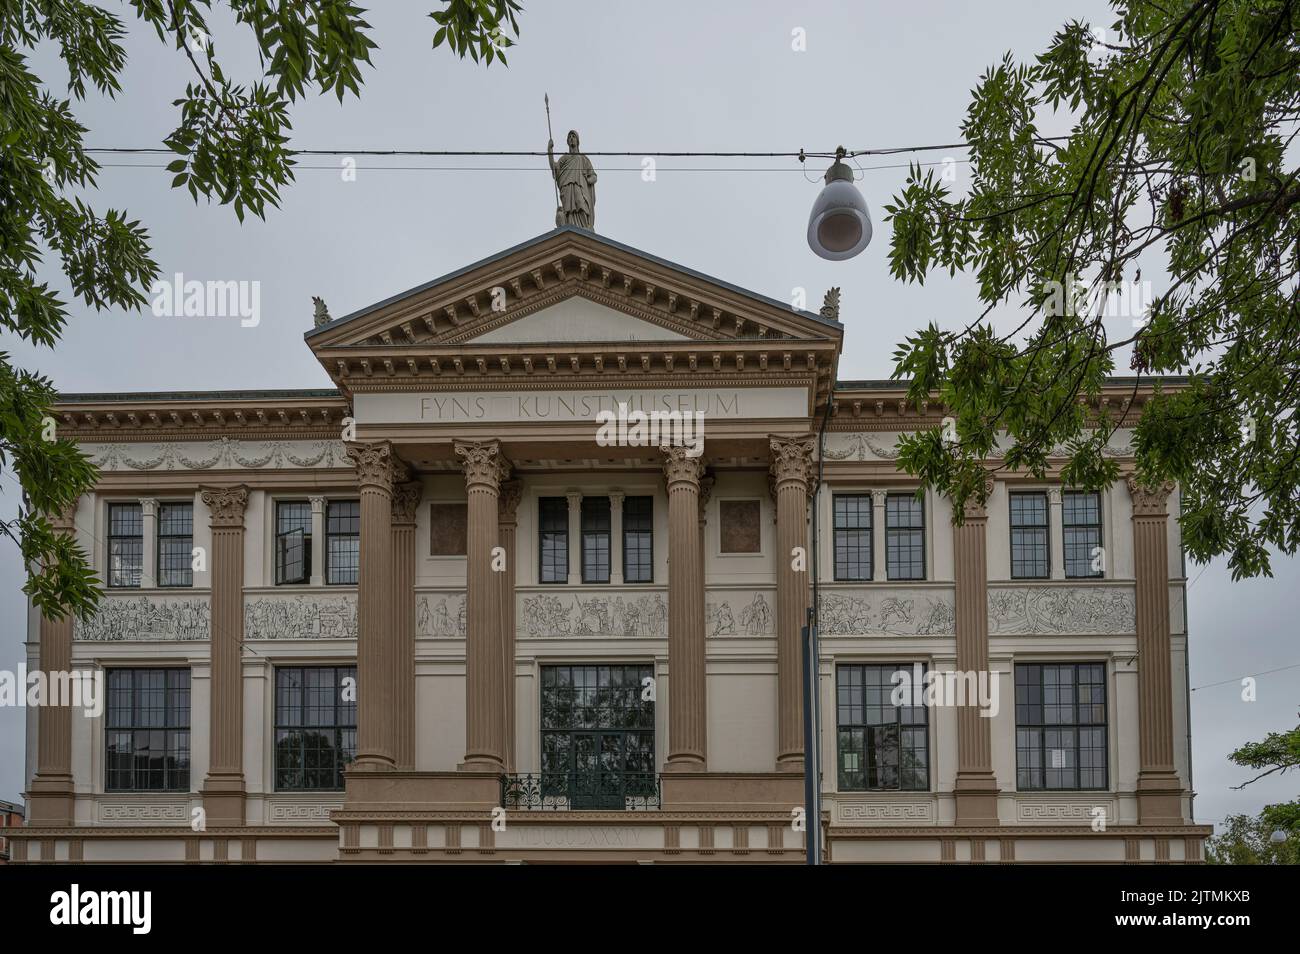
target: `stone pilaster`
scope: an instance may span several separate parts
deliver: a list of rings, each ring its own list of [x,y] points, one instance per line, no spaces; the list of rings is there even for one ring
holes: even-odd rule
[[[802,712],[802,671],[801,634],[808,606],[808,568],[809,562],[807,526],[808,491],[814,474],[812,457],[814,445],[813,435],[791,438],[772,436],[769,441],[772,457],[770,470],[777,511],[776,573],[777,578],[776,615],[778,677],[777,719],[778,727],[777,771],[802,772],[804,767]]]
[[[391,511],[392,534],[393,632],[395,646],[392,693],[394,713],[395,743],[394,759],[398,770],[413,770],[415,757],[416,705],[415,660],[415,623],[416,611],[415,588],[416,566],[415,534],[416,516],[423,488],[418,480],[399,484],[393,489]]]
[[[967,499],[962,526],[954,526],[956,667],[960,672],[989,672],[986,522],[985,501],[993,486],[990,480],[985,487],[984,499]],[[961,826],[991,826],[999,824],[997,806],[998,785],[992,766],[990,720],[981,716],[977,704],[957,707],[958,766],[954,789],[956,800],[956,825]]]
[[[470,771],[504,772],[506,737],[504,695],[504,656],[499,609],[500,583],[492,568],[493,550],[498,544],[498,501],[501,484],[510,470],[497,441],[471,442],[455,441],[454,452],[462,458],[468,495],[466,697],[466,757],[461,770]]]
[[[74,824],[75,810],[74,784],[71,769],[71,706],[43,705],[37,712],[38,733],[36,773],[26,794],[28,806],[27,825],[34,827],[70,827]],[[55,621],[42,614],[40,621],[39,667],[43,673],[71,672],[73,623],[72,613],[66,611],[62,619]],[[56,533],[70,537],[74,531],[75,503],[66,512],[46,516]]]
[[[707,722],[706,673],[701,556],[699,538],[699,497],[703,463],[701,458],[688,456],[684,447],[662,446],[669,504],[669,552],[668,556],[669,596],[669,752],[665,766],[666,771],[705,771],[707,756],[706,732]]]
[[[872,490],[871,495],[873,504],[872,525],[873,582],[887,582],[886,532],[887,506],[888,492],[884,490]],[[832,552],[832,567],[834,557]]]
[[[1168,499],[1174,488],[1172,481],[1153,488],[1140,485],[1132,475],[1126,480],[1132,501],[1139,700],[1139,772],[1137,784],[1139,823],[1146,825],[1182,825],[1181,786],[1174,766],[1173,702],[1169,595],[1169,564],[1167,531]]]
[[[503,664],[504,744],[503,757],[508,771],[514,771],[516,706],[515,680],[515,658],[516,632],[515,628],[517,571],[516,554],[517,511],[522,495],[522,482],[518,480],[506,480],[501,483],[498,499],[498,545],[504,550],[504,568],[495,574],[500,589],[497,595]]]
[[[209,767],[202,789],[205,820],[208,827],[242,826],[245,821],[245,781],[242,763],[243,723],[242,649],[244,630],[243,588],[244,580],[244,521],[248,498],[247,486],[203,488],[200,498],[209,510],[211,531],[210,662]]]
[[[158,586],[158,568],[157,564],[158,546],[158,527],[159,503],[156,498],[141,498],[139,502],[141,507],[142,547],[142,563],[141,588],[152,588]]]
[[[623,507],[625,496],[623,492],[615,490],[609,494],[611,518],[611,536],[610,581],[611,585],[620,585],[624,583],[623,548]]]
[[[360,528],[357,609],[358,628],[357,649],[357,754],[351,770],[362,772],[392,770],[396,765],[394,678],[397,660],[393,595],[393,539],[392,518],[394,485],[405,478],[404,468],[393,453],[389,441],[345,444],[345,449],[356,470],[360,497]]]

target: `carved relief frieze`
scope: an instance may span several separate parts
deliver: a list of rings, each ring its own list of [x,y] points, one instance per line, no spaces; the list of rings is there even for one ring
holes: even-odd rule
[[[774,611],[775,598],[773,593],[736,591],[710,591],[706,598],[706,637],[747,636],[758,637],[775,635]]]
[[[426,638],[463,638],[466,634],[466,596],[462,593],[434,593],[421,595],[417,601],[416,636]]]
[[[1135,632],[1135,598],[1131,587],[1109,586],[1066,585],[988,587],[988,627],[991,635],[1038,634],[1099,635],[1116,634],[1131,634]]]
[[[254,596],[245,599],[245,639],[253,640],[310,639],[355,639],[357,635],[357,609],[355,596],[346,594],[318,595],[313,594],[290,597]]]
[[[667,603],[664,593],[616,592],[594,594],[552,595],[547,593],[519,594],[518,634],[522,637],[636,637],[661,638],[667,635]]]
[[[819,624],[821,635],[936,635],[947,636],[955,634],[954,595],[949,590],[900,588],[883,589],[839,589],[823,590],[820,599]]]
[[[191,641],[208,639],[210,632],[210,610],[207,598],[166,599],[141,595],[130,597],[104,596],[94,616],[87,620],[74,620],[73,631],[75,640],[109,642],[136,640],[163,641]]]
[[[181,441],[152,444],[88,443],[81,445],[100,471],[156,470],[203,470],[305,468],[333,468],[350,466],[340,440],[297,441],[280,440],[250,441],[224,437],[208,441]]]

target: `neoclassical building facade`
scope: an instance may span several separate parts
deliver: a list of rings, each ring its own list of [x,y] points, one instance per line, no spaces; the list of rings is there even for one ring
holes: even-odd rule
[[[76,439],[99,468],[98,486],[58,523],[89,553],[106,593],[93,619],[55,622],[30,613],[26,645],[29,668],[102,674],[107,697],[101,713],[53,707],[28,710],[28,827],[10,835],[14,862],[804,862],[806,825],[820,825],[827,862],[1200,862],[1210,829],[1192,822],[1184,580],[1175,489],[1134,484],[1129,429],[1118,429],[1108,449],[1127,478],[1098,494],[1060,485],[1060,460],[1043,479],[997,470],[987,500],[953,521],[950,504],[897,468],[899,435],[943,425],[943,407],[909,402],[898,383],[836,379],[844,331],[834,299],[817,315],[568,226],[335,321],[321,309],[306,342],[335,386],[303,392],[64,394],[57,409],[59,433]],[[821,818],[804,813],[801,629],[816,595]],[[1092,409],[1134,420],[1150,387],[1116,379]],[[979,694],[954,705],[962,685]]]

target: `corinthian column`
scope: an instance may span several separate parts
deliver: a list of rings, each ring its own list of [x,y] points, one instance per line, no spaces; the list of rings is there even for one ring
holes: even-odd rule
[[[498,620],[503,666],[504,748],[503,756],[507,771],[514,771],[516,706],[515,693],[515,620],[517,571],[516,553],[517,510],[522,494],[522,483],[518,479],[501,482],[498,500],[498,544],[504,552],[501,570],[494,573],[498,586]]]
[[[27,792],[28,812],[27,825],[35,827],[71,827],[74,823],[74,784],[71,769],[71,706],[45,704],[38,709],[38,733],[36,773]],[[71,612],[65,610],[64,616],[55,622],[42,614],[40,620],[39,667],[45,675],[71,671],[73,620]],[[57,534],[70,536],[74,533],[75,502],[66,512],[45,516]]]
[[[670,678],[669,703],[669,752],[665,767],[669,771],[703,771],[706,766],[707,699],[701,552],[699,540],[699,494],[703,463],[701,458],[688,456],[684,447],[663,446],[664,466],[669,504],[669,644],[668,651]]]
[[[357,663],[357,753],[352,769],[361,772],[392,770],[396,764],[396,731],[393,676],[396,668],[395,611],[393,596],[393,542],[392,517],[394,484],[405,478],[405,470],[393,453],[389,441],[370,443],[347,443],[346,452],[356,469],[360,496],[360,530],[357,608],[358,630]]]
[[[777,511],[777,591],[776,600],[778,687],[778,742],[777,771],[800,772],[804,769],[802,718],[801,635],[808,604],[808,567],[807,512],[809,486],[813,473],[812,454],[814,443],[812,434],[793,438],[770,437],[772,460],[770,470]]]
[[[969,498],[965,504],[963,525],[954,527],[956,668],[964,672],[989,672],[986,528],[987,514],[984,500]],[[972,704],[957,707],[958,764],[954,790],[956,798],[956,824],[960,826],[992,826],[998,824],[997,798],[998,786],[992,766],[990,724],[971,699]],[[985,501],[993,486],[990,480],[984,487]]]
[[[414,769],[415,733],[415,578],[416,574],[415,531],[416,516],[422,492],[419,480],[396,485],[393,491],[391,511],[392,535],[392,603],[394,610],[392,629],[394,646],[392,695],[394,712],[395,744],[394,756],[397,769],[410,770]]]
[[[466,715],[466,755],[462,770],[501,772],[505,770],[506,729],[505,724],[504,650],[498,604],[501,584],[493,570],[493,549],[497,546],[498,502],[501,482],[509,475],[509,467],[496,441],[472,442],[455,441],[454,452],[464,459],[468,501],[467,578]]]
[[[1139,823],[1147,825],[1182,825],[1181,786],[1174,767],[1174,749],[1170,618],[1168,584],[1167,502],[1174,486],[1170,481],[1152,489],[1141,485],[1131,475],[1127,481],[1132,501],[1136,595],[1136,621],[1139,687],[1139,775],[1137,780]]]
[[[244,573],[244,520],[249,490],[244,486],[204,489],[200,497],[209,510],[211,531],[210,664],[209,768],[203,786],[203,806],[208,827],[243,826],[245,819],[245,782],[242,767],[243,700],[242,687],[242,645],[244,633],[243,591]]]

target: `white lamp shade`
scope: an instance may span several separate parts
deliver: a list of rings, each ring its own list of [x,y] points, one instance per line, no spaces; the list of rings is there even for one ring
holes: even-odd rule
[[[853,182],[851,169],[838,160],[826,174],[826,184],[812,207],[807,232],[808,245],[816,255],[829,260],[844,260],[857,255],[868,245],[872,237],[872,224],[865,200]]]

